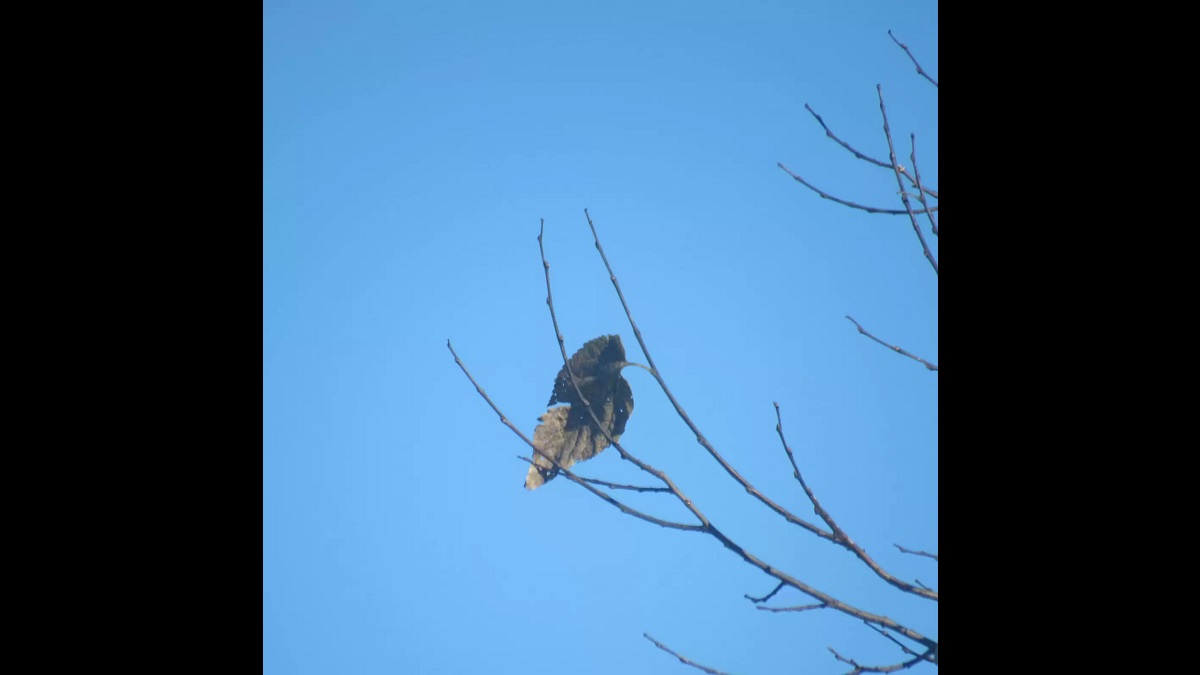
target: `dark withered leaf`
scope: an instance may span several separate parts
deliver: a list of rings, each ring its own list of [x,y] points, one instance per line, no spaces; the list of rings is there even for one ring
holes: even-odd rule
[[[581,389],[585,389],[584,394],[590,397],[583,382],[614,369],[610,367],[625,361],[625,350],[619,335],[608,335],[598,337],[588,342],[571,357],[569,361],[572,372],[581,383]],[[556,377],[551,397],[547,405],[562,403],[574,404],[579,402],[578,396],[571,382],[565,365]],[[619,377],[619,366],[617,366],[615,375]]]
[[[571,366],[602,427],[617,441],[623,433],[633,408],[632,392],[628,382],[619,374],[624,361],[624,349],[618,335],[600,337],[589,342],[571,358]],[[564,367],[557,377],[551,403],[566,402],[572,405],[551,408],[540,418],[532,441],[538,449],[554,458],[565,468],[594,457],[611,444],[578,398]],[[531,491],[554,477],[556,471],[552,462],[535,453],[534,464],[529,467],[525,485]]]

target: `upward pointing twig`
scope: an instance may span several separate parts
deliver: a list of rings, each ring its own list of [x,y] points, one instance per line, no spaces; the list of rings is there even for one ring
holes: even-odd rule
[[[932,266],[936,275],[938,271],[938,263],[931,251],[926,241],[918,222],[900,173],[892,137],[890,131],[881,85],[877,85],[877,90],[883,122],[883,127],[889,150],[889,158],[892,163],[899,188],[901,199],[909,216],[913,227],[923,248],[923,253]]]
[[[888,34],[896,44],[902,48],[912,61],[916,67],[918,73],[924,77],[936,87],[938,87],[938,82],[931,77],[920,65],[912,54],[907,45],[902,43],[896,39],[891,30],[888,30]]]

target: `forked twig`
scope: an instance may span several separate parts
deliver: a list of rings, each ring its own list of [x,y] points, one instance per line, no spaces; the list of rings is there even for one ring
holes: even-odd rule
[[[542,219],[537,239],[545,276],[547,292],[547,304],[566,371],[579,399],[591,417],[597,428],[618,452],[621,458],[634,464],[640,469],[654,476],[664,483],[674,495],[687,505],[704,527],[708,525],[706,518],[693,506],[666,474],[643,462],[626,451],[623,446],[614,439],[609,431],[596,414],[590,402],[583,394],[576,377],[572,370],[566,349],[564,336],[560,330],[554,305],[550,276],[550,265],[545,255],[543,238],[544,232],[544,219]],[[657,376],[651,361],[651,374]]]
[[[797,612],[829,608],[861,620],[914,658],[888,666],[865,666],[845,657],[829,646],[835,658],[854,667],[851,673],[888,673],[909,668],[920,662],[938,663],[938,642],[884,616],[873,614],[849,605],[802,582],[751,554],[717,528],[665,473],[636,458],[614,439],[586,398],[571,367],[565,339],[558,323],[552,294],[550,270],[543,243],[544,219],[537,238],[545,276],[548,309],[569,381],[599,431],[622,458],[658,479],[665,487],[626,485],[578,476],[534,444],[507,417],[472,376],[448,340],[446,345],[460,368],[504,424],[519,436],[536,454],[553,464],[555,471],[626,514],[661,527],[708,534],[748,564],[779,581],[773,590],[761,599],[746,595],[762,612]],[[848,549],[881,579],[906,592],[937,601],[937,593],[918,581],[914,585],[890,575],[844,532],[820,503],[804,479],[782,429],[780,406],[776,403],[777,431],[794,471],[794,475],[828,530],[802,519],[764,495],[725,460],[691,420],[665,382],[648,349],[598,237],[596,228],[586,208],[585,214],[598,251],[648,365],[644,367],[656,381],[696,440],[737,484],[778,515],[821,538]],[[810,106],[804,105],[832,139],[860,159],[894,172],[904,210],[877,208],[834,197],[778,164],[786,173],[824,199],[870,213],[908,216],[926,257],[937,275],[939,266],[918,223],[917,213],[925,213],[935,237],[939,233],[935,211],[938,192],[922,184],[916,157],[915,134],[910,134],[912,173],[898,163],[881,88],[877,87],[890,164],[864,154],[836,136]],[[699,523],[689,524],[661,519],[630,507],[595,486],[616,490],[673,494]],[[812,604],[783,607],[762,606],[787,585],[818,601]],[[685,664],[712,675],[727,675],[721,671],[696,663],[644,633],[644,638]],[[877,338],[848,316],[860,333],[896,352],[920,362],[928,369],[937,372],[938,366]],[[889,29],[888,34],[906,53],[921,74],[937,88],[938,84]],[[900,642],[892,633],[924,647],[921,654]],[[914,187],[921,209],[913,209],[906,183]],[[936,561],[938,555],[906,549],[894,543],[901,552],[929,557]],[[531,458],[519,457],[523,461],[535,465]]]
[[[917,653],[909,648],[905,645],[897,640],[885,631],[874,626],[868,624],[868,628],[873,630],[880,634],[880,635],[894,644],[904,653],[913,656],[917,656]]]
[[[777,163],[777,165],[791,176],[795,180],[799,182],[822,197],[851,208],[862,210],[871,213],[875,213],[891,215],[899,215],[910,214],[910,211],[893,209],[886,209],[868,206],[842,199],[825,192],[810,183],[803,178],[792,172],[782,163]],[[935,211],[939,208],[935,206],[931,210]]]
[[[804,107],[820,124],[828,137],[850,152],[859,159],[886,169],[892,169],[891,165],[861,152],[833,133],[821,116],[814,111],[807,102]],[[899,167],[902,174],[915,186],[920,190],[937,199],[938,195],[936,190],[921,187],[918,177],[910,176],[904,167]]]
[[[924,653],[904,662],[883,666],[867,666],[858,663],[854,660],[843,656],[831,647],[827,647],[837,660],[853,666],[852,670],[847,672],[846,675],[858,675],[862,673],[888,673],[906,669],[925,661],[937,664],[937,648],[931,648]]]
[[[631,508],[593,486],[561,465],[558,461],[538,449],[534,443],[514,426],[473,377],[448,340],[447,346],[461,369],[479,393],[505,424],[539,455],[550,461],[558,472],[624,513],[664,527],[708,534],[748,564],[838,612],[854,617],[876,627],[889,630],[931,650],[937,647],[938,642],[885,616],[874,614],[845,603],[793,577],[756,557],[718,529],[674,483],[666,474],[635,458],[622,447],[599,421],[590,403],[584,398],[572,371],[554,309],[549,276],[549,264],[545,257],[542,233],[538,237],[547,284],[547,302],[566,368],[573,385],[596,425],[622,457],[662,481],[670,491],[698,520],[698,526],[662,520]],[[588,219],[596,244],[651,369],[651,373],[658,381],[682,418],[697,436],[698,440],[736,480],[749,490],[757,492],[719,456],[687,416],[666,386],[647,349],[605,255],[589,215]],[[835,536],[809,524],[827,538]],[[775,504],[759,494],[759,499],[770,505]],[[526,462],[533,463],[531,459],[521,458]]]
[[[588,210],[584,209],[585,215],[594,238],[595,245],[601,257],[640,347],[651,368],[651,372],[680,417],[696,437],[697,441],[739,485],[762,503],[791,523],[801,527],[820,537],[830,541],[837,541],[832,534],[796,516],[763,494],[729,464],[708,441],[692,421],[667,385],[648,350],[640,330],[633,318],[617,278],[607,258]]]
[[[929,247],[922,232],[911,204],[900,173],[883,98],[881,85],[877,85],[877,91],[880,103],[880,108],[883,119],[883,127],[889,150],[889,158],[892,164],[900,192],[900,196],[915,232],[921,244],[925,256],[932,266],[936,274],[938,270],[938,264]]]
[[[535,452],[542,457],[549,459],[554,465],[557,471],[572,481],[580,485],[622,512],[632,516],[660,526],[666,528],[687,531],[702,531],[701,526],[687,524],[664,520],[629,507],[618,500],[591,486],[588,481],[576,475],[565,468],[556,460],[535,447]],[[532,465],[536,464],[530,459],[518,455],[519,459]]]
[[[938,235],[938,224],[932,212],[928,210],[928,205],[925,196],[926,191],[921,184],[920,175],[917,162],[915,143],[915,134],[910,134],[911,146],[911,153],[910,158],[912,163],[915,180],[918,191],[917,195],[931,224],[931,229],[934,235]],[[932,192],[931,193],[936,199],[936,193]]]
[[[541,450],[510,421],[471,374],[456,352],[448,338],[447,346],[454,357],[456,363],[475,387],[477,391],[497,414],[505,425],[516,434],[538,455],[550,461],[558,472],[575,482],[610,504],[627,514],[663,527],[688,531],[700,531],[701,526],[673,522],[660,519],[627,506],[609,495],[593,487],[572,472],[562,466],[557,460]],[[530,459],[522,457],[517,458],[532,464]]]
[[[822,506],[808,485],[798,467],[793,452],[787,442],[783,432],[779,403],[774,403],[777,420],[777,431],[789,460],[794,470],[794,476],[813,505],[814,510],[834,533],[839,543],[849,550],[878,576],[889,584],[903,591],[934,601],[938,601],[938,595],[935,593],[902,580],[889,573],[870,557],[864,549],[853,541]]]
[[[890,630],[931,649],[937,646],[938,642],[887,617],[871,613],[843,602],[793,577],[756,557],[719,530],[674,483],[668,476],[635,458],[619,444],[599,421],[590,403],[584,398],[572,370],[555,312],[549,274],[550,266],[544,255],[544,220],[538,238],[547,287],[547,302],[565,366],[577,393],[597,426],[621,456],[661,480],[673,494],[700,522],[700,526],[688,526],[709,535],[750,565],[837,611],[857,618],[873,625]],[[760,494],[716,452],[691,421],[664,382],[658,369],[631,314],[618,281],[604,252],[593,222],[585,208],[586,216],[599,252],[640,346],[654,376],[680,416],[697,437],[697,441],[746,489],[779,512],[788,513]],[[828,538],[834,536],[809,524],[816,531]],[[595,493],[600,492],[580,480],[580,483]]]

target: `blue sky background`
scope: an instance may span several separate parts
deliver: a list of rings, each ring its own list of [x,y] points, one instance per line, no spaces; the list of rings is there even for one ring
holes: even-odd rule
[[[505,413],[531,435],[561,362],[552,331],[535,236],[542,217],[560,321],[571,351],[599,334],[621,333],[632,360],[644,361],[594,247],[582,209],[588,207],[653,356],[678,399],[713,444],[755,485],[803,517],[812,516],[775,434],[772,400],[781,403],[786,434],[811,485],[847,531],[893,573],[937,587],[937,564],[892,549],[892,544],[938,550],[938,376],[860,336],[844,316],[930,360],[938,361],[937,282],[906,219],[856,212],[820,199],[775,167],[777,162],[848,199],[897,208],[891,174],[858,161],[828,139],[802,106],[809,102],[846,141],[886,160],[875,83],[883,84],[890,120],[907,165],[908,132],[916,132],[922,177],[938,185],[937,95],[885,33],[892,28],[934,76],[938,75],[937,2],[744,2],[471,3],[425,2],[264,3],[263,15],[263,673],[695,673],[640,637],[648,633],[700,663],[737,673],[844,672],[826,646],[873,664],[897,661],[898,650],[859,623],[830,611],[779,614],[757,611],[742,595],[767,593],[775,583],[706,536],[666,530],[629,518],[562,478],[530,494],[522,488],[528,448],[497,420],[453,362],[447,338]],[[738,489],[697,444],[647,372],[627,370],[637,404],[622,440],[631,452],[669,473],[719,527],[760,557],[826,592],[938,636],[936,605],[899,596],[848,554],[790,526]],[[634,482],[639,476],[610,449],[577,469],[586,476]],[[620,495],[665,517],[683,517],[682,508],[660,496]],[[785,591],[772,604],[804,604],[808,599]]]

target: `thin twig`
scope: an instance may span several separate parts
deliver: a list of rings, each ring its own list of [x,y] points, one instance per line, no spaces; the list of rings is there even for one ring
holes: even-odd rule
[[[468,370],[453,348],[449,338],[446,345],[454,357],[456,363],[475,387],[477,391],[497,414],[500,418],[501,422],[507,426],[532,448],[536,449],[534,443],[519,430],[497,406],[473,377]]]
[[[893,209],[886,209],[867,206],[836,197],[819,189],[801,177],[790,171],[786,166],[781,163],[777,163],[778,166],[790,175],[793,179],[807,187],[822,197],[851,208],[862,210],[871,213],[877,213],[891,215],[904,215],[910,211]],[[931,209],[935,211],[939,208],[935,206]]]
[[[601,485],[616,490],[625,490],[641,492],[670,493],[670,489],[665,487],[648,487],[618,484],[597,479],[585,478],[581,477],[581,480],[589,483]]]
[[[932,266],[936,275],[938,271],[938,264],[928,245],[917,221],[916,216],[908,197],[899,169],[884,103],[881,85],[877,85],[877,91],[880,103],[880,108],[883,119],[883,127],[889,150],[889,158],[892,164],[900,192],[900,196],[915,232],[921,244],[925,256]]]
[[[936,87],[938,87],[938,82],[931,77],[920,65],[912,54],[907,45],[902,43],[896,39],[891,30],[888,30],[888,35],[892,38],[894,42],[902,48],[912,61],[916,67],[918,73],[924,77]]]
[[[915,133],[910,134],[911,148],[911,153],[910,158],[912,163],[916,184],[918,189],[917,196],[930,222],[932,231],[935,236],[938,234],[938,225],[933,213],[927,209],[929,209],[925,196],[924,190],[921,184],[917,161],[915,143]]]
[[[557,471],[572,481],[584,487],[595,495],[626,514],[669,529],[676,529],[686,531],[700,531],[704,528],[700,526],[668,521],[655,517],[627,506],[618,500],[605,493],[594,488],[586,481],[565,468],[557,461],[539,449],[533,448],[537,454],[548,459],[554,464]],[[533,465],[533,460],[518,455],[521,460]]]
[[[827,605],[821,603],[808,605],[785,607],[778,607],[757,606],[758,610],[773,612],[797,612],[810,610],[827,608]]]
[[[893,643],[906,654],[913,656],[917,656],[917,653],[898,641],[886,631],[870,625],[868,623],[868,627]]]
[[[937,364],[931,363],[899,347],[883,341],[864,329],[855,319],[848,315],[844,316],[853,323],[861,334],[897,353],[908,357],[924,365],[928,370],[935,371],[939,371]]]
[[[821,518],[835,535],[839,543],[850,551],[878,576],[891,585],[903,591],[934,601],[938,600],[937,594],[913,585],[890,574],[868,555],[866,551],[852,540],[849,536],[837,523],[829,512],[824,509],[808,485],[798,467],[793,452],[787,442],[783,430],[779,403],[775,402],[774,406],[777,417],[777,425],[776,430],[794,471],[794,476],[813,505],[815,513]]]
[[[756,598],[747,594],[743,596],[755,604],[766,602],[780,591],[785,585],[782,581],[770,593],[760,598]]]
[[[681,662],[701,670],[712,675],[727,675],[726,673],[697,663],[681,655],[660,642],[656,640],[647,633],[643,633],[643,636],[654,644],[655,646],[677,658]]]
[[[833,133],[821,116],[814,111],[807,102],[804,107],[812,114],[824,130],[827,136],[833,140],[853,154],[859,159],[886,169],[892,169],[892,166],[887,163],[865,154],[853,147]],[[903,167],[900,167],[900,171],[914,185],[923,190],[931,196],[937,199],[937,191],[926,188],[921,188],[918,180],[908,174],[907,170]]]
[[[910,550],[898,544],[892,544],[902,552],[914,555],[917,555],[931,558],[938,562],[938,554],[915,550]]]

